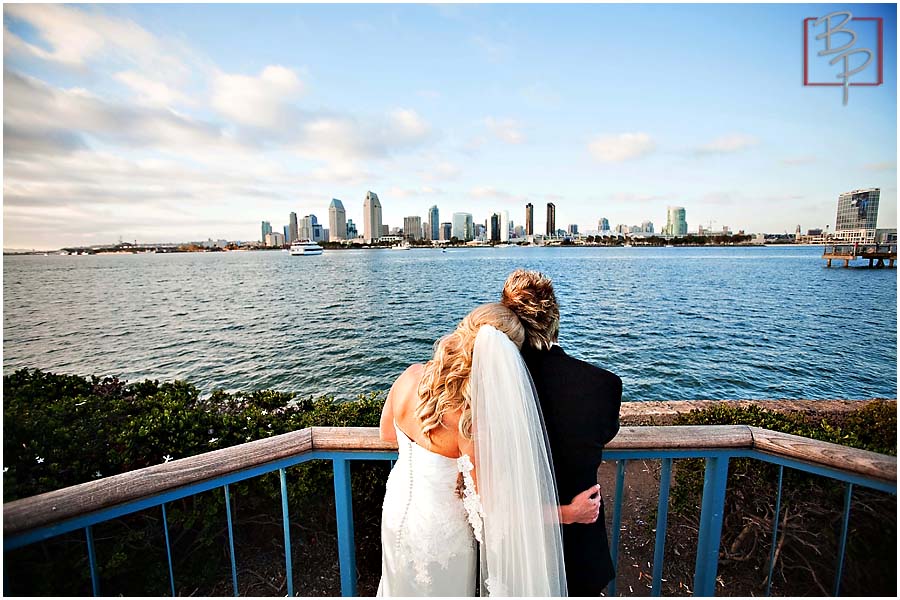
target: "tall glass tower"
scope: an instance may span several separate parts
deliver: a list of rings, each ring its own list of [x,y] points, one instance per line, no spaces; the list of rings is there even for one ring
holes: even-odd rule
[[[874,242],[880,196],[880,188],[869,188],[843,193],[839,196],[836,219],[835,232],[835,237],[850,241],[866,243]]]

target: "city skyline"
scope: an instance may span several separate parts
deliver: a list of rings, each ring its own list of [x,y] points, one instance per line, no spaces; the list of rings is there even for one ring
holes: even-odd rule
[[[654,6],[612,5],[317,6],[313,5],[5,5],[4,247],[51,249],[129,239],[172,241],[207,238],[256,239],[263,218],[280,231],[289,213],[325,215],[331,197],[344,200],[347,221],[365,225],[361,201],[367,190],[377,190],[385,209],[380,222],[394,227],[436,205],[443,216],[468,211],[477,223],[506,210],[514,224],[525,224],[524,205],[537,207],[536,235],[543,233],[547,202],[557,205],[556,226],[593,230],[602,216],[615,224],[663,223],[668,205],[686,207],[690,227],[775,232],[834,226],[834,200],[851,189],[881,188],[878,228],[896,227],[896,12],[890,5],[853,5],[854,14],[884,18],[884,86],[853,89],[846,107],[832,89],[802,87],[798,51],[802,19],[833,11],[829,5]],[[256,23],[237,49],[224,33],[250,21]],[[595,35],[597,23],[616,23],[601,36]],[[603,65],[602,73],[583,68],[583,64]]]

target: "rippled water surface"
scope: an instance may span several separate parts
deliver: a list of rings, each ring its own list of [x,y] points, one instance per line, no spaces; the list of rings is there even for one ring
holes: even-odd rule
[[[496,300],[506,276],[517,267],[538,269],[553,277],[562,312],[560,342],[568,353],[611,370],[623,377],[625,400],[896,397],[897,380],[897,270],[826,269],[817,247],[761,247],[757,248],[532,248],[388,251],[384,250],[331,251],[317,257],[292,257],[282,252],[252,252],[87,256],[4,256],[4,373],[25,366],[66,373],[114,375],[130,380],[148,378],[189,380],[205,391],[267,388],[352,398],[357,392],[386,389],[409,363],[428,360],[433,342],[477,304]]]

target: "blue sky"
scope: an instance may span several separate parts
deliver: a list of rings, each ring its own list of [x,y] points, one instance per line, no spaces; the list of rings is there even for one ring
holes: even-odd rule
[[[851,88],[847,107],[842,105],[840,89],[802,86],[802,22],[844,7],[829,5],[162,5],[5,5],[4,10],[4,247],[45,248],[126,240],[257,239],[261,220],[270,220],[277,231],[292,211],[326,218],[331,197],[342,198],[349,217],[360,223],[366,190],[377,191],[390,226],[437,205],[445,222],[456,211],[471,212],[479,223],[496,210],[509,210],[513,222],[522,223],[526,201],[535,204],[539,224],[547,201],[557,204],[557,224],[596,230],[598,218],[633,225],[649,219],[662,228],[668,205],[685,206],[690,230],[698,225],[773,232],[833,225],[838,194],[865,186],[882,188],[879,226],[896,227],[896,5],[849,5],[854,15],[884,18],[884,86]],[[860,46],[872,40],[860,29]]]

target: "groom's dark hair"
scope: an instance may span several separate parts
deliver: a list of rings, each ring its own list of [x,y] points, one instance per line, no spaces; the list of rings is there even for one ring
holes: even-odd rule
[[[501,303],[514,311],[525,328],[527,345],[538,350],[550,349],[551,344],[557,341],[559,328],[559,309],[551,279],[540,272],[517,269],[506,280],[501,297]]]

